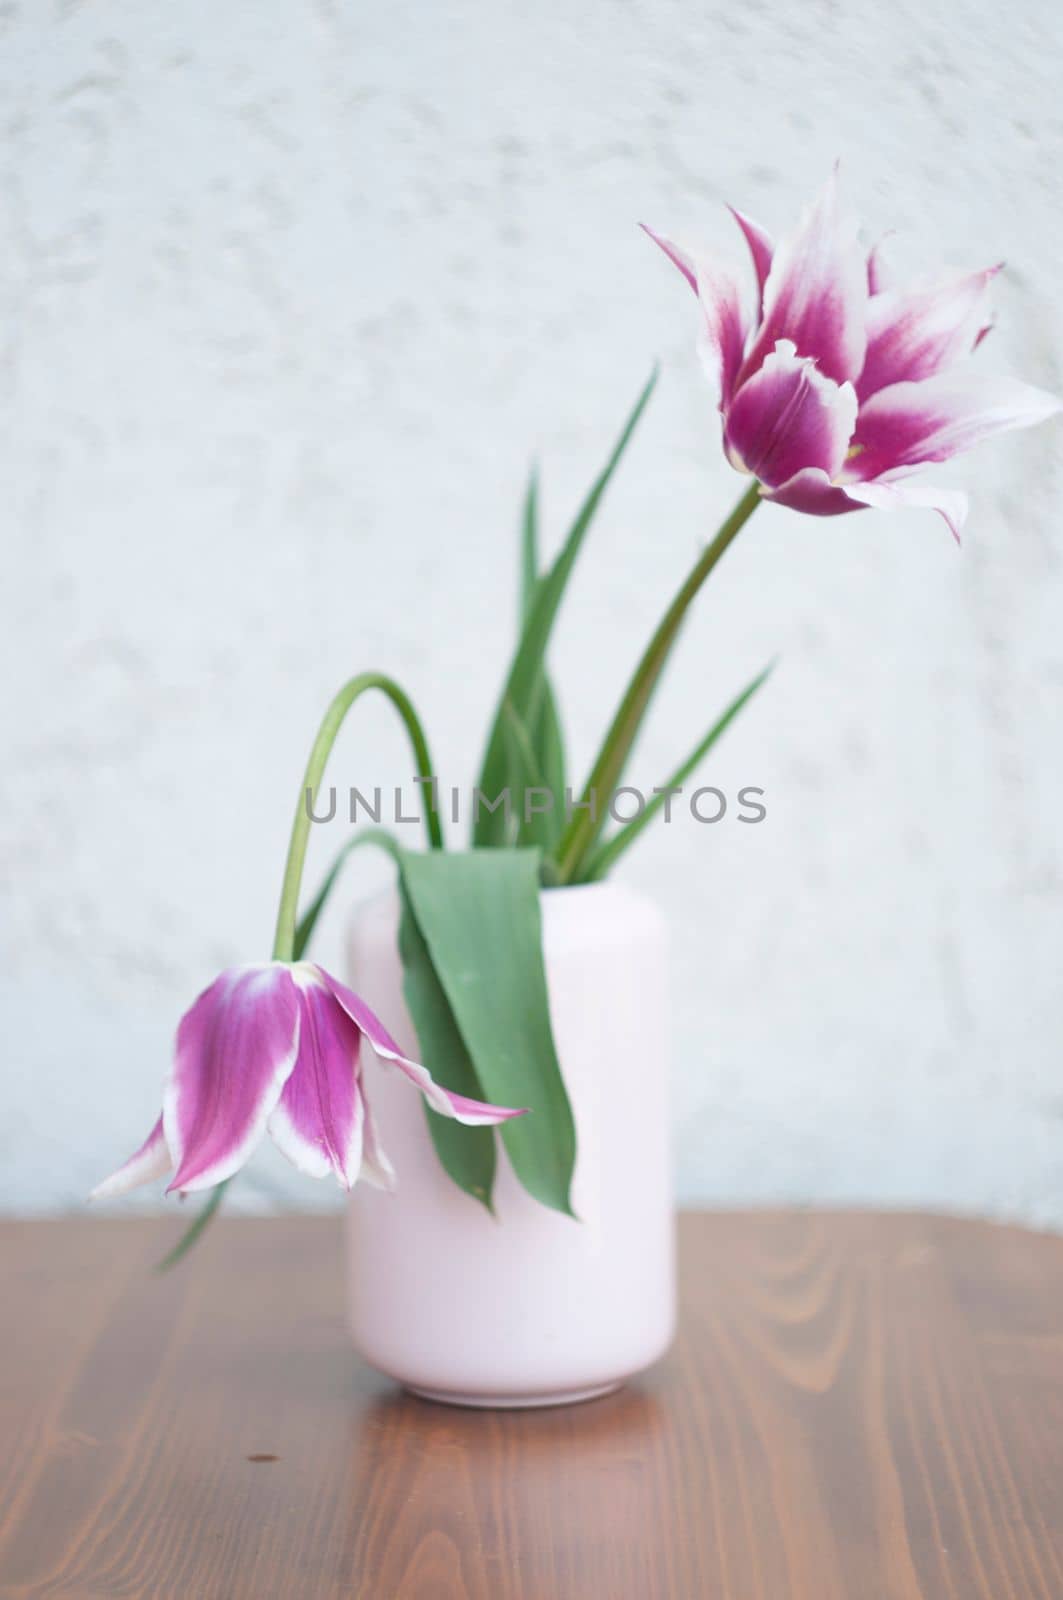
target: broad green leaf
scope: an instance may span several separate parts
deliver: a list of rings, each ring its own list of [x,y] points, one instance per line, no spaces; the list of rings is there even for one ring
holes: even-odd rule
[[[472,1098],[484,1100],[484,1092],[437,976],[404,886],[400,884],[401,912],[399,944],[404,970],[403,994],[417,1033],[422,1062],[443,1087]],[[432,1139],[443,1168],[460,1187],[490,1209],[496,1162],[494,1129],[466,1127],[424,1105]]]
[[[579,881],[597,881],[606,875],[620,855],[629,847],[665,804],[669,792],[681,787],[708,752],[770,675],[774,666],[773,662],[757,676],[728,707],[692,752],[661,789],[656,791],[641,813],[629,821],[598,848],[587,863]]]
[[[492,799],[506,788],[511,747],[506,729],[507,701],[532,730],[539,712],[537,697],[541,694],[545,652],[568,581],[594,514],[652,393],[656,378],[655,371],[641,394],[610,457],[579,512],[555,562],[540,581],[531,604],[492,725],[479,780],[479,788]],[[482,811],[473,829],[473,844],[481,847],[505,844],[504,827],[500,811],[493,814]]]
[[[540,856],[537,850],[511,849],[402,855],[402,876],[409,903],[455,1023],[469,1055],[484,1098],[496,1104],[529,1108],[530,1114],[507,1123],[499,1130],[515,1173],[528,1192],[548,1206],[571,1215],[570,1189],[576,1150],[575,1127],[553,1040],[543,959],[539,898]]]

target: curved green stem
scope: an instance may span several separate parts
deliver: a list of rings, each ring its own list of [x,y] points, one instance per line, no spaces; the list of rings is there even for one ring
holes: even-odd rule
[[[700,588],[760,502],[760,485],[754,480],[702,554],[674,598],[640,660],[604,740],[582,796],[560,842],[557,869],[558,882],[567,883],[576,878],[606,819],[601,808],[606,807],[621,773],[663,669],[688,610]]]
[[[363,693],[375,688],[385,694],[398,712],[409,734],[419,777],[423,784],[426,832],[431,849],[443,849],[443,837],[430,755],[424,731],[410,700],[393,680],[380,673],[362,673],[348,681],[334,697],[325,714],[312,747],[299,794],[284,873],[273,947],[273,960],[292,961],[295,947],[298,903],[311,823],[309,799],[318,789],[332,748],[347,714]]]
[[[307,791],[312,795],[319,785],[333,745],[346,716],[356,701],[368,689],[378,689],[386,695],[398,711],[409,734],[420,779],[423,783],[427,837],[431,849],[443,849],[443,838],[430,755],[424,731],[409,698],[393,680],[379,673],[364,673],[352,679],[341,688],[326,711],[310,753],[293,824],[283,880],[273,948],[273,960],[290,961],[301,958],[322,908],[349,850],[364,843],[376,843],[397,857],[398,847],[384,829],[369,829],[348,841],[328,873],[319,892],[298,925],[296,919],[311,820]],[[167,1271],[179,1262],[210,1224],[232,1179],[225,1179],[211,1190],[204,1206],[173,1249],[158,1265],[159,1271]]]

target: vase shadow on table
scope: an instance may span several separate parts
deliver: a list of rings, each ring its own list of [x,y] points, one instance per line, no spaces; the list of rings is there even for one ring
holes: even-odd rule
[[[403,1434],[414,1428],[427,1443],[438,1437],[466,1445],[471,1452],[490,1448],[503,1432],[520,1439],[522,1450],[534,1451],[541,1440],[552,1449],[561,1437],[573,1449],[593,1453],[602,1448],[611,1451],[644,1444],[667,1427],[666,1411],[650,1382],[626,1385],[612,1392],[574,1404],[558,1404],[535,1407],[471,1407],[434,1400],[397,1387],[379,1395],[367,1406],[361,1425],[380,1432]]]

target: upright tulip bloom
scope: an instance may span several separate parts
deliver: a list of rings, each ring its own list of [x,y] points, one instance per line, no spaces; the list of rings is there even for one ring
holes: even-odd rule
[[[887,285],[878,252],[861,250],[854,226],[841,214],[834,175],[793,233],[776,247],[762,227],[740,213],[733,213],[749,247],[756,279],[755,316],[744,310],[735,278],[647,228],[696,293],[702,309],[704,361],[718,395],[725,451],[733,467],[759,480],[762,497],[807,513],[827,516],[869,507],[929,506],[940,513],[957,539],[967,513],[966,494],[913,479],[922,467],[948,459],[997,432],[1035,424],[1062,408],[1055,397],[1015,380],[979,376],[966,361],[990,328],[987,295],[996,266],[923,290],[901,292]]]
[[[280,1150],[305,1174],[321,1178],[332,1172],[344,1188],[351,1189],[360,1176],[379,1187],[392,1187],[394,1172],[379,1144],[364,1087],[361,1057],[363,1037],[382,1060],[394,1064],[440,1113],[472,1126],[500,1123],[522,1112],[471,1100],[440,1088],[424,1067],[406,1057],[368,1006],[320,967],[309,962],[275,963],[227,969],[199,998],[179,1023],[174,1063],[164,1089],[162,1114],[141,1149],[94,1191],[94,1198],[113,1196],[174,1171],[168,1192],[187,1193],[213,1187],[229,1179],[245,1164],[267,1130]]]

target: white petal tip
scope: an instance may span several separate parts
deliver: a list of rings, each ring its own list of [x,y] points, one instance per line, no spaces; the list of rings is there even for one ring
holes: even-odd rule
[[[134,1188],[145,1182],[150,1178],[138,1178],[134,1179],[123,1177],[121,1173],[116,1173],[93,1188],[87,1196],[87,1202],[93,1204],[99,1201],[120,1197],[128,1193]]]
[[[1013,426],[1032,426],[1049,419],[1063,412],[1063,399],[1047,390],[1017,382],[1012,385],[1014,412],[1011,422]]]
[[[166,1142],[160,1117],[141,1147],[123,1165],[94,1187],[88,1197],[90,1202],[120,1196],[139,1186],[163,1177],[172,1170],[173,1165]]]
[[[647,224],[639,223],[640,227],[646,234],[662,251],[679,271],[694,292],[698,294],[698,280],[693,261],[687,252],[673,241]]]

